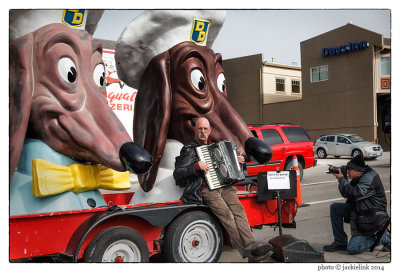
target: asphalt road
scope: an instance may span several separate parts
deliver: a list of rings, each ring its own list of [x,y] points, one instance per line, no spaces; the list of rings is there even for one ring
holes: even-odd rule
[[[309,206],[300,207],[295,218],[297,225],[296,229],[290,228],[283,228],[283,234],[290,234],[299,239],[305,240],[316,249],[322,251],[323,246],[332,243],[333,237],[330,221],[329,210],[330,204],[334,202],[345,202],[338,191],[336,178],[330,174],[326,174],[329,164],[337,166],[345,165],[351,158],[350,157],[337,159],[332,157],[324,159],[319,159],[317,166],[309,169],[305,169],[303,179],[301,185],[303,202]],[[391,254],[379,251],[383,246],[379,246],[372,252],[367,252],[357,255],[350,255],[343,251],[335,252],[324,252],[325,262],[334,263],[386,263],[391,262]],[[374,160],[367,160],[366,163],[376,170],[379,174],[383,183],[388,201],[388,212],[390,213],[391,207],[390,203],[391,197],[390,171],[391,163],[390,152],[384,152],[384,155]],[[242,259],[236,250],[229,247],[224,247],[223,252],[219,261],[227,263],[236,262],[247,262],[247,259]],[[260,230],[254,230],[254,235],[257,240],[263,240],[267,241],[279,235],[279,231],[269,226],[265,226]],[[349,224],[345,224],[345,229],[350,238]],[[267,261],[276,262],[271,258],[267,258]]]

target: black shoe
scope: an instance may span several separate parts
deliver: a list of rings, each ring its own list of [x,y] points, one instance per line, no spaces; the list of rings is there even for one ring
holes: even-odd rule
[[[339,251],[343,251],[347,249],[347,245],[339,245],[335,244],[335,243],[334,241],[331,245],[327,245],[323,247],[324,251],[330,251],[328,252]]]
[[[390,242],[388,242],[385,244],[384,245],[381,251],[384,252],[391,252],[391,246]]]
[[[251,257],[249,256],[255,257],[264,256],[270,251],[272,247],[269,243],[263,241],[259,241],[257,242],[253,242],[246,246],[245,251],[247,257]]]
[[[269,243],[262,241],[258,241],[260,242],[256,242],[256,248],[253,250],[251,252],[252,255],[257,257],[258,256],[263,256],[267,254],[272,248],[272,247]]]
[[[251,252],[257,248],[257,246],[256,242],[252,242],[248,244],[247,245],[244,250],[245,257],[249,257],[251,256]]]

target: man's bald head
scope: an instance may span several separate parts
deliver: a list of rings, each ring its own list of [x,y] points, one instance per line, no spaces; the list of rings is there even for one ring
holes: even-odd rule
[[[195,126],[194,130],[195,134],[195,141],[201,144],[207,144],[208,142],[208,138],[211,132],[211,129],[210,124],[207,118],[201,117],[195,121]]]

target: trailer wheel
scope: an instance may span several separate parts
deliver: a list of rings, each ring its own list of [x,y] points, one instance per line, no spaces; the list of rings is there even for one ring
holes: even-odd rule
[[[165,235],[165,256],[169,262],[215,262],[219,260],[223,244],[223,236],[221,228],[217,220],[206,212],[194,211],[183,215],[174,220],[168,228]]]
[[[149,254],[146,242],[138,232],[128,227],[116,226],[102,231],[92,240],[85,251],[84,258],[84,262],[149,262]]]

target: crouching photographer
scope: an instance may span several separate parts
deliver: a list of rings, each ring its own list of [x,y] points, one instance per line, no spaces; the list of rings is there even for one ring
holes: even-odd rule
[[[324,246],[324,251],[331,251],[346,250],[350,254],[358,254],[380,244],[384,245],[383,251],[390,251],[390,244],[386,230],[389,219],[387,212],[387,202],[384,188],[378,173],[366,164],[361,156],[357,156],[348,162],[346,166],[338,167],[329,166],[329,170],[338,180],[338,187],[342,196],[347,199],[346,203],[333,203],[330,207],[330,214],[334,240],[332,244]],[[351,237],[349,241],[347,235],[344,230],[344,222],[350,223]]]

